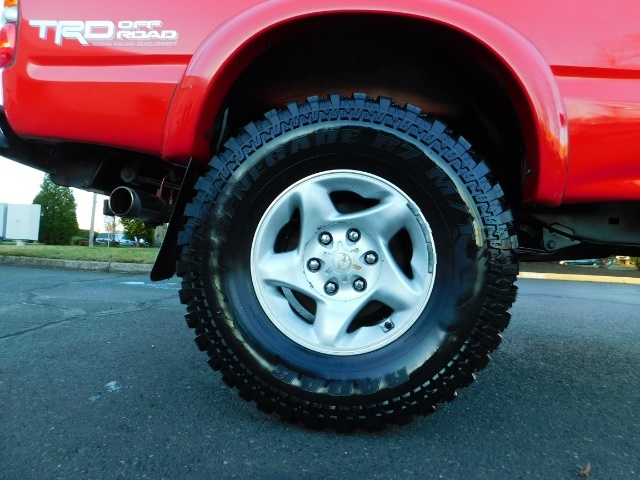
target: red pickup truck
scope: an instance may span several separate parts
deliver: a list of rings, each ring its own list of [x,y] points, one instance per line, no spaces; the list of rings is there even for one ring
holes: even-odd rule
[[[198,345],[226,383],[264,410],[313,427],[372,428],[431,412],[439,402],[451,400],[486,365],[510,319],[519,262],[640,254],[640,11],[636,0],[595,1],[547,0],[321,0],[151,1],[5,0],[0,45],[4,101],[0,119],[2,155],[49,173],[55,183],[110,195],[107,211],[157,224],[169,222],[168,232],[152,274],[153,280],[182,276],[181,298]]]

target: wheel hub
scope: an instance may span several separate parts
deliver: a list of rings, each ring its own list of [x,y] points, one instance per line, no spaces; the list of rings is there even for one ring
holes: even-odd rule
[[[367,288],[374,286],[379,278],[381,267],[380,260],[370,264],[366,258],[374,256],[379,259],[380,255],[376,253],[381,250],[374,238],[357,225],[346,223],[337,223],[329,225],[318,226],[317,232],[307,239],[304,250],[303,262],[306,266],[305,275],[309,283],[316,290],[332,301],[348,301],[366,293]],[[330,287],[328,292],[327,287],[334,284],[338,287],[334,290]],[[328,237],[332,239],[327,242]]]

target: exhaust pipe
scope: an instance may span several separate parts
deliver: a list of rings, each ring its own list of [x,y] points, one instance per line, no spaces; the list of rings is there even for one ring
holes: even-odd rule
[[[121,187],[114,189],[109,198],[109,206],[115,215],[123,217],[132,218],[150,222],[157,222],[164,223],[167,209],[166,204],[161,198],[143,191],[138,191],[128,187]]]

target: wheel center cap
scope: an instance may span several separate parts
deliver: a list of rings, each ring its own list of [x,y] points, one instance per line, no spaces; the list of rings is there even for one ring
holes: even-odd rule
[[[344,252],[336,252],[333,256],[333,266],[336,270],[345,272],[351,269],[353,263],[352,259],[350,255]]]
[[[373,237],[356,225],[344,223],[322,225],[306,242],[304,255],[305,275],[312,287],[325,297],[334,301],[347,301],[357,298],[373,288],[379,277],[384,258],[377,259],[380,253],[376,253],[376,261],[368,263],[366,259],[367,253],[382,252]],[[357,235],[353,235],[353,231],[357,231]]]

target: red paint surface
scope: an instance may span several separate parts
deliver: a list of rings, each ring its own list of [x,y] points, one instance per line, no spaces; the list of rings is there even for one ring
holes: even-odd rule
[[[26,137],[98,143],[158,154],[173,161],[183,161],[192,155],[206,161],[208,141],[204,136],[226,91],[242,68],[258,52],[251,44],[258,36],[293,19],[344,12],[363,12],[402,15],[447,25],[464,33],[508,72],[516,92],[511,94],[525,132],[528,166],[532,171],[525,185],[524,202],[549,203],[640,199],[640,11],[635,0],[596,1],[552,0],[525,1],[497,0],[289,0],[216,2],[195,0],[178,4],[164,0],[98,2],[31,0],[22,2],[18,49],[15,64],[3,73],[5,109],[14,131]],[[163,28],[179,31],[177,47],[142,47],[136,46],[84,47],[76,41],[66,39],[61,47],[38,38],[38,31],[26,22],[37,20],[163,20]]]
[[[640,200],[640,9],[636,0],[615,0],[608,2],[592,0],[577,2],[570,0],[539,0],[535,2],[486,0],[468,0],[467,3],[486,9],[524,34],[542,53],[554,73],[567,111],[569,130],[569,173],[563,199],[565,203],[623,200]]]

